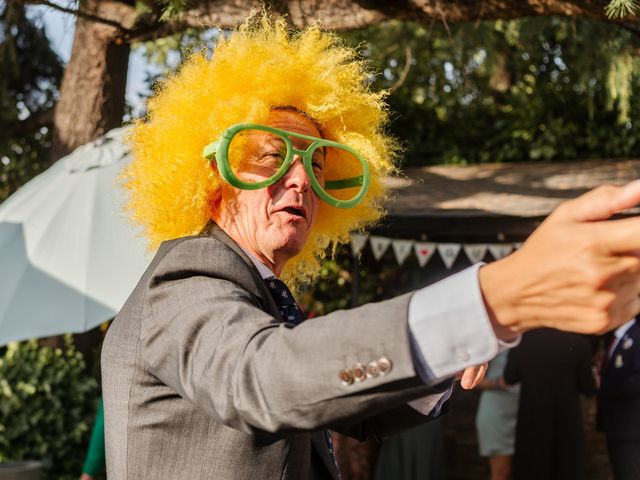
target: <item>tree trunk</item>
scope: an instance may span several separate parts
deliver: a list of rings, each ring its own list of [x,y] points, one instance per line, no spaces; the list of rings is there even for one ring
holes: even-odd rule
[[[78,17],[71,56],[63,76],[60,92],[60,98],[55,108],[53,137],[50,159],[54,161],[68,153],[77,147],[98,137],[111,129],[121,125],[124,112],[126,84],[130,45],[118,36],[119,30],[113,26]],[[109,8],[115,4],[95,0],[89,0],[82,3],[84,11],[92,9],[103,18],[113,18],[114,9]]]

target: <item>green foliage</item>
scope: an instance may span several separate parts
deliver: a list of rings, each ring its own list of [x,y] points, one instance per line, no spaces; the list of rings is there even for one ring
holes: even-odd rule
[[[176,70],[188,56],[195,52],[208,51],[216,44],[220,34],[218,29],[197,30],[193,28],[189,28],[184,31],[155,40],[133,44],[133,50],[145,58],[147,65],[145,82],[149,85],[149,92],[138,93],[142,104],[146,101],[147,94],[156,90],[159,83]],[[136,115],[144,115],[145,112],[137,112]],[[124,117],[129,120],[131,115]]]
[[[66,336],[64,349],[54,349],[38,346],[36,340],[10,343],[0,361],[0,462],[30,459],[42,461],[47,469],[47,478],[54,479],[78,478],[97,405],[99,390],[95,375],[88,372],[82,355],[73,346],[71,336]]]
[[[369,268],[355,265],[350,255],[348,246],[342,246],[334,258],[329,258],[323,261],[320,278],[311,286],[303,290],[299,302],[307,318],[323,315],[339,309],[347,309],[353,306],[363,304],[375,299],[376,281],[375,276],[370,274]],[[358,281],[358,289],[357,298],[353,299],[354,287],[354,280]],[[357,274],[357,279],[353,276]]]
[[[216,43],[220,33],[218,29],[197,30],[193,28],[189,28],[184,31],[155,40],[141,43],[134,45],[134,49],[139,50],[145,57],[147,62],[158,69],[162,75],[167,75],[173,71],[193,52],[211,49]]]
[[[638,94],[640,85],[639,38],[613,24],[566,18],[531,18],[516,20],[454,25],[447,28],[393,21],[345,34],[346,41],[360,46],[362,53],[381,74],[372,79],[374,89],[393,88],[389,99],[393,121],[390,129],[400,138],[406,141],[405,166],[439,163],[466,164],[488,162],[563,160],[582,158],[628,157],[640,155]],[[401,83],[406,63],[409,58],[411,67]],[[410,48],[411,56],[406,55],[405,48]]]
[[[491,162],[569,160],[587,158],[613,158],[632,157],[640,154],[638,91],[640,84],[640,38],[612,23],[566,18],[532,18],[528,19],[442,26],[393,21],[342,34],[349,44],[356,45],[378,74],[370,79],[373,89],[392,89],[389,101],[392,118],[391,131],[405,142],[404,166],[445,163],[464,164]],[[212,48],[221,33],[217,30],[199,31],[191,30],[159,41],[139,45],[158,73],[149,80],[156,83],[178,66],[190,51]]]
[[[615,19],[624,17],[630,15],[635,15],[637,12],[639,7],[637,2],[634,0],[611,0],[605,8],[605,12],[609,18]]]
[[[322,263],[321,276],[299,295],[298,301],[307,318],[323,315],[342,309],[346,309],[372,302],[387,299],[433,282],[451,273],[448,269],[431,268],[427,269],[420,268],[414,255],[405,261],[402,268],[399,269],[391,248],[380,260],[376,260],[367,248],[356,258],[352,256],[350,246],[342,245],[335,253],[334,257],[325,259]]]
[[[40,122],[29,123],[36,117],[52,110],[58,94],[58,87],[62,74],[62,63],[50,47],[43,28],[35,26],[26,16],[24,3],[10,1],[0,5],[0,68],[2,72],[0,76],[0,202],[31,178],[45,169],[48,165],[47,158],[51,140],[49,127]]]
[[[161,21],[168,21],[174,17],[178,16],[189,8],[191,2],[184,0],[155,0],[160,5],[162,10]]]

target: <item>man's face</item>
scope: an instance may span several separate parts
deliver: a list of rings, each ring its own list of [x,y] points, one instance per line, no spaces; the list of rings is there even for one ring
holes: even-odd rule
[[[301,251],[315,222],[320,201],[313,191],[300,157],[296,155],[290,168],[281,179],[271,186],[256,190],[230,189],[223,193],[219,224],[237,243],[279,274],[286,262]],[[270,114],[266,125],[284,130],[316,137],[320,137],[320,133],[312,121],[295,111],[283,110],[274,110]],[[273,156],[282,154],[282,146],[275,141],[272,135],[258,133],[249,138],[245,151],[251,159],[255,158],[262,162],[270,162]],[[310,142],[290,137],[295,149],[306,150]],[[261,173],[259,168],[245,175],[253,177],[243,179],[259,181]],[[320,155],[317,160],[314,154],[314,166],[324,161],[319,150]]]

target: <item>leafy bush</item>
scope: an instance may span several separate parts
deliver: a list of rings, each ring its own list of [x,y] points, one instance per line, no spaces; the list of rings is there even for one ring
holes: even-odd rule
[[[627,158],[640,156],[640,57],[636,54],[640,46],[640,38],[612,23],[573,18],[543,17],[488,22],[429,25],[396,20],[342,33],[347,42],[360,48],[362,54],[380,74],[371,78],[373,90],[390,89],[389,103],[392,114],[391,132],[405,142],[404,166],[418,166],[441,163],[462,165],[488,162],[565,161],[590,158]]]
[[[96,375],[89,372],[82,354],[74,348],[71,336],[66,336],[64,348],[41,347],[35,340],[10,344],[0,359],[0,462],[18,461],[28,459],[39,460],[43,462],[48,478],[55,479],[78,478],[97,406],[99,387]]]

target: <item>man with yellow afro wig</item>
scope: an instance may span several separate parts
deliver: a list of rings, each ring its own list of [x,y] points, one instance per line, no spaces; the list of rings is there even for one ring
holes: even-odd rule
[[[357,438],[380,437],[417,425],[445,412],[454,377],[461,373],[464,388],[473,387],[482,377],[485,363],[501,349],[517,343],[518,333],[541,325],[591,333],[614,327],[639,312],[640,226],[637,220],[604,221],[609,215],[640,202],[640,185],[605,187],[562,205],[516,254],[488,266],[474,266],[435,285],[390,300],[304,322],[283,277],[290,285],[313,279],[320,259],[331,245],[347,240],[349,230],[364,228],[381,217],[384,194],[379,178],[393,171],[396,143],[383,132],[387,118],[382,94],[368,90],[368,73],[354,51],[317,27],[291,33],[283,22],[263,17],[246,23],[219,42],[210,60],[196,54],[164,84],[149,105],[149,117],[135,126],[132,137],[134,160],[125,175],[133,219],[143,225],[152,249],[162,243],[151,265],[107,333],[102,358],[108,479],[251,479],[339,479],[329,428]]]

